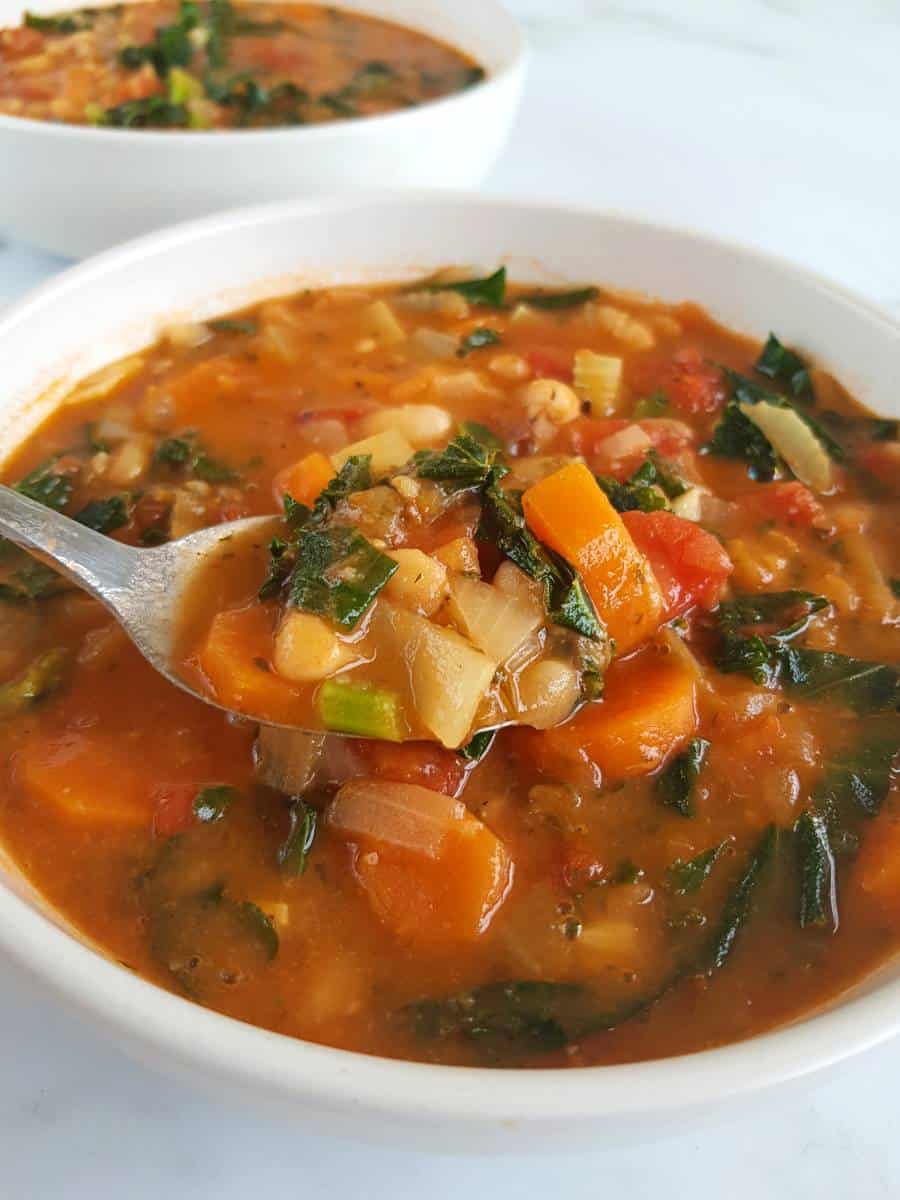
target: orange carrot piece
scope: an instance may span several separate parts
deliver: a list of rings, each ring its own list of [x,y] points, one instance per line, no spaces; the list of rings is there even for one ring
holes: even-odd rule
[[[658,768],[696,732],[698,720],[695,698],[695,675],[682,664],[648,650],[628,660],[614,663],[607,673],[602,701],[588,705],[566,724],[541,733],[527,732],[526,751],[541,769],[551,772],[565,769],[566,764],[581,761],[599,769],[604,779],[619,780],[650,773]]]
[[[85,825],[122,828],[149,827],[154,807],[154,783],[147,775],[137,746],[130,748],[121,739],[94,729],[65,733],[49,741],[37,737],[25,744],[16,757],[16,777],[28,794],[59,816]]]
[[[368,837],[359,839],[354,855],[354,873],[377,917],[397,936],[406,941],[433,944],[468,941],[484,933],[509,892],[515,867],[502,842],[478,819],[467,813],[454,830],[445,835],[439,854],[434,858]]]
[[[275,476],[273,485],[276,501],[281,503],[285,494],[289,494],[296,502],[311,506],[336,473],[329,457],[318,451],[313,451],[297,462],[286,467]]]
[[[530,488],[523,494],[523,509],[528,526],[539,539],[563,556],[580,574],[597,610],[616,646],[617,653],[623,654],[651,636],[661,623],[664,604],[660,588],[646,559],[640,554],[621,519],[586,466],[572,462]]]
[[[274,719],[289,719],[292,709],[296,710],[299,694],[293,686],[266,667],[272,652],[272,615],[258,604],[246,608],[221,612],[212,621],[206,640],[197,654],[196,664],[212,686],[214,698],[223,706]]]
[[[867,827],[859,854],[854,865],[854,871],[862,892],[880,904],[896,911],[900,905],[900,821],[894,813],[885,810]]]

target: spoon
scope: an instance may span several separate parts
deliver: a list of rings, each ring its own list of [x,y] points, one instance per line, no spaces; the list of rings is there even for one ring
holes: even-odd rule
[[[175,640],[181,616],[181,603],[198,567],[225,542],[236,537],[268,531],[278,518],[271,516],[247,518],[208,527],[159,547],[138,549],[107,537],[5,486],[0,484],[0,532],[11,541],[48,559],[60,572],[99,600],[117,619],[148,662],[175,686],[223,712],[234,712],[197,690],[177,673],[174,663]],[[268,725],[299,730],[243,712],[237,715]]]

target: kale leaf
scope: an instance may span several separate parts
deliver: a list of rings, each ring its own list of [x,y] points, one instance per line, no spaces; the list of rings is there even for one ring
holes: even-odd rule
[[[685,750],[676,756],[667,766],[656,781],[656,792],[661,803],[673,808],[684,817],[694,816],[693,795],[696,784],[705,762],[710,745],[708,740],[699,737],[691,740]]]

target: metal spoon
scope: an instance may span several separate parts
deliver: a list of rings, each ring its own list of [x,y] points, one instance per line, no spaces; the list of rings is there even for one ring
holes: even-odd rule
[[[137,549],[114,540],[40,504],[5,485],[0,485],[0,532],[11,541],[48,559],[59,571],[99,600],[118,620],[149,663],[176,686],[222,711],[232,712],[193,687],[178,674],[173,657],[177,629],[182,616],[181,604],[199,566],[225,541],[270,529],[277,518],[269,516],[243,519],[210,527],[156,548]],[[278,724],[252,714],[240,713],[263,724]]]

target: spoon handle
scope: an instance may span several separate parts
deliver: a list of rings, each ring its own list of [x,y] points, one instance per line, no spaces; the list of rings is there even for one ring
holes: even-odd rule
[[[68,578],[85,588],[99,599],[108,602],[128,587],[141,553],[77,522],[4,485],[0,485],[0,532],[13,542],[46,558]]]

